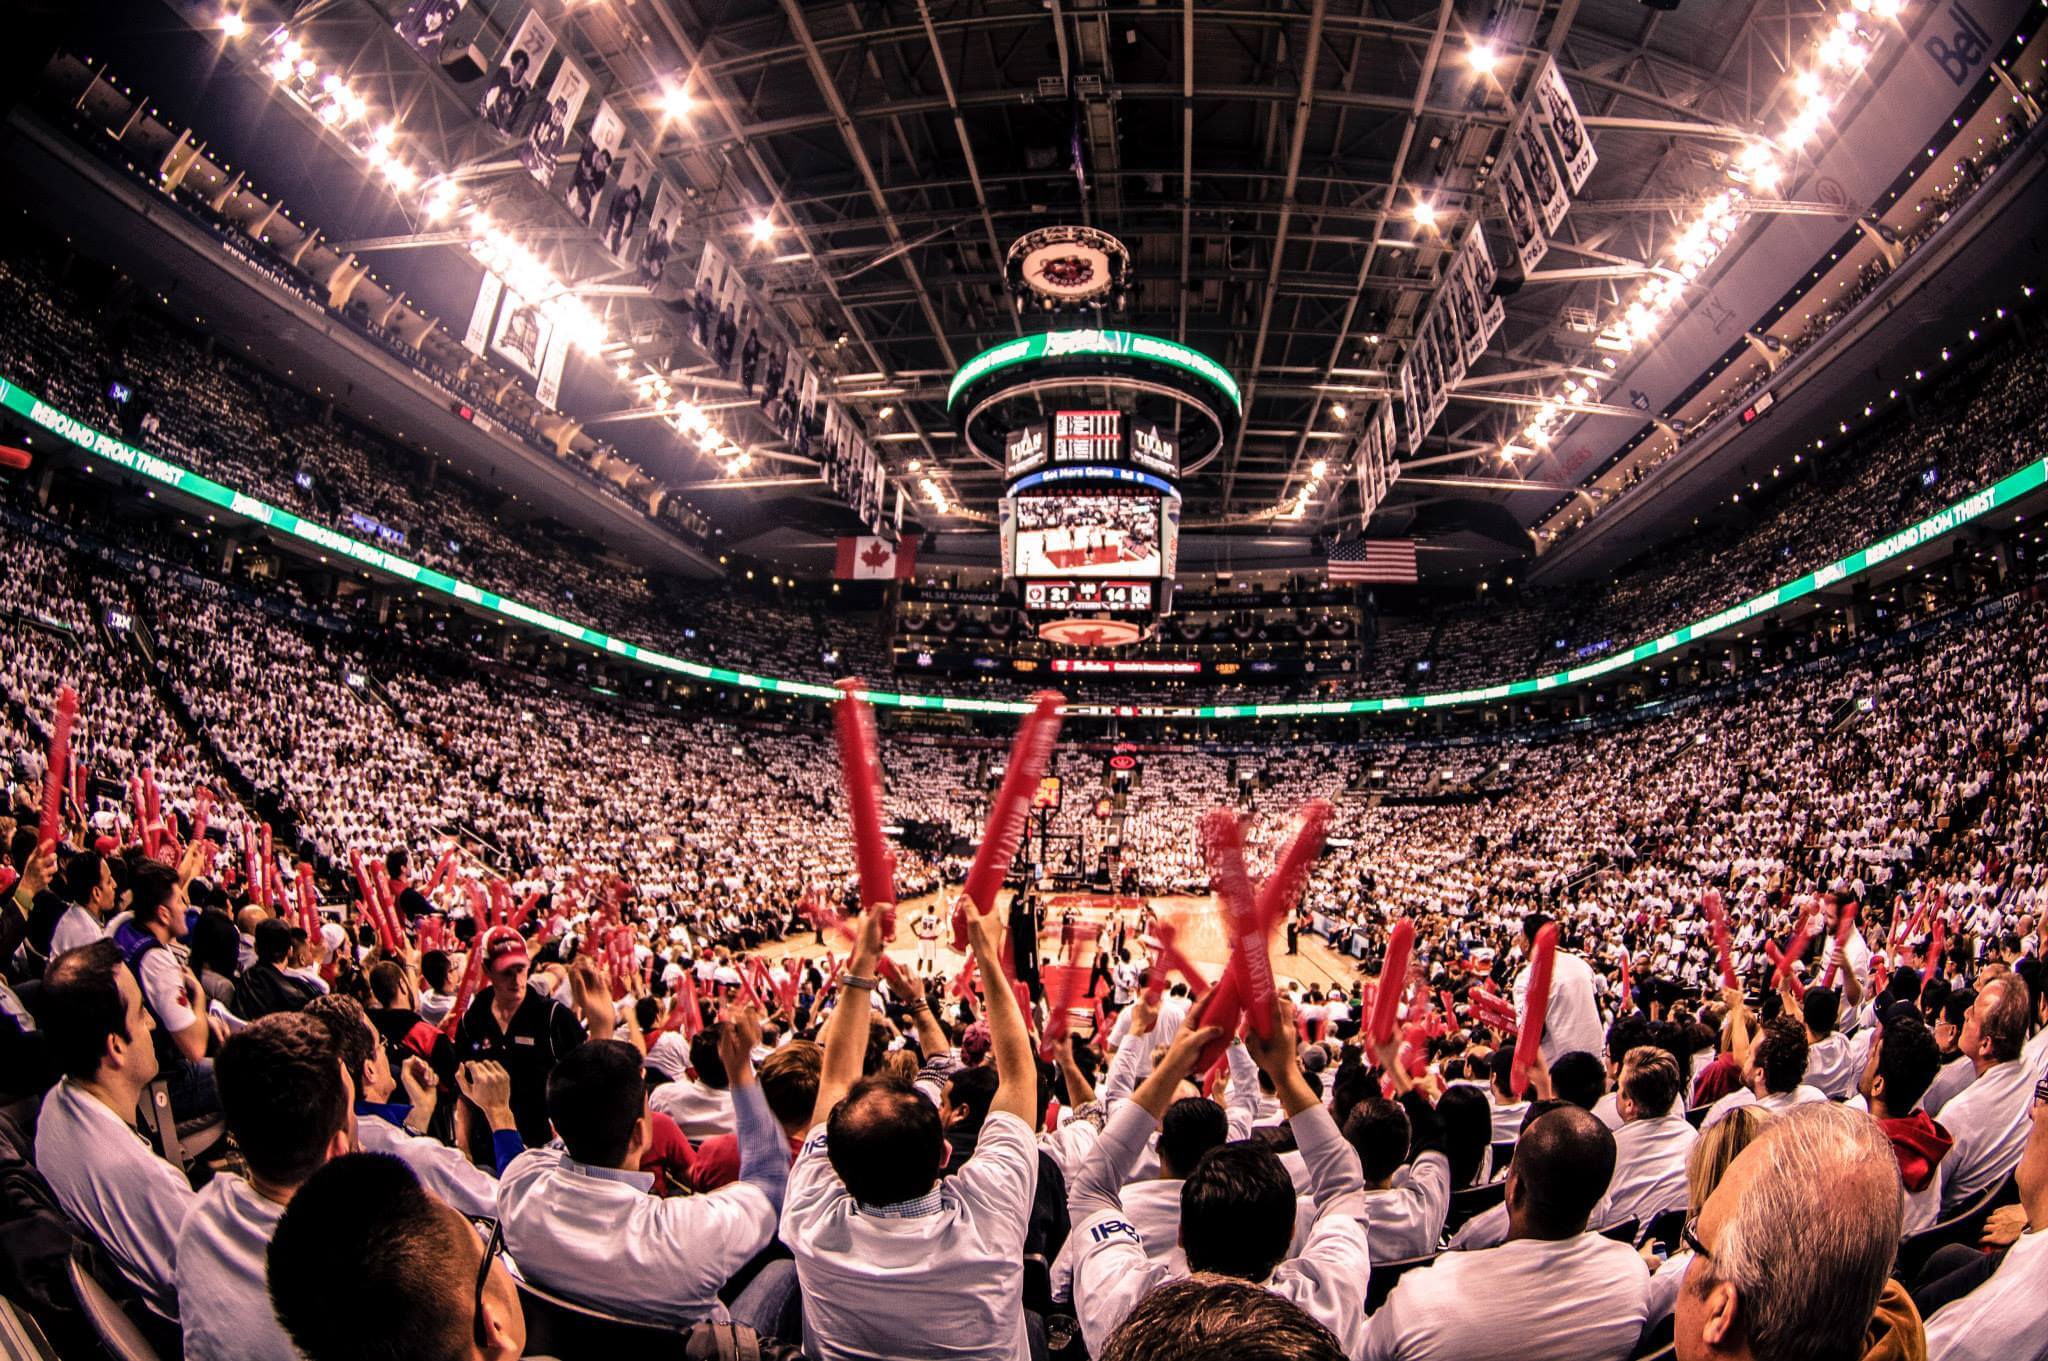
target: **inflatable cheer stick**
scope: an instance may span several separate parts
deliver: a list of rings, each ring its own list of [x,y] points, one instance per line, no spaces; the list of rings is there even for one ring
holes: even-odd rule
[[[865,688],[864,682],[849,678],[837,682],[843,696],[834,704],[834,724],[858,873],[861,909],[879,908],[883,914],[883,939],[893,939],[895,926],[894,860],[885,843],[881,809],[880,768],[872,709],[859,695]]]
[[[1219,901],[1232,956],[1232,968],[1241,975],[1245,1014],[1255,1032],[1264,1039],[1270,1032],[1277,997],[1266,933],[1257,917],[1255,897],[1244,865],[1242,823],[1235,812],[1216,807],[1201,817],[1200,832],[1211,883]]]
[[[1555,923],[1546,923],[1538,933],[1533,946],[1524,1014],[1511,1066],[1510,1087],[1512,1092],[1520,1093],[1528,1083],[1531,1067],[1540,1060],[1540,1047],[1545,1025],[1553,975],[1558,932]]]
[[[79,705],[76,691],[69,684],[60,688],[49,745],[38,844],[56,844],[62,833],[61,808],[70,756],[70,740]]]
[[[1387,951],[1376,992],[1368,1030],[1370,1041],[1376,1051],[1394,1038],[1397,1006],[1403,994],[1415,937],[1415,926],[1405,917],[1396,922],[1390,933]]]

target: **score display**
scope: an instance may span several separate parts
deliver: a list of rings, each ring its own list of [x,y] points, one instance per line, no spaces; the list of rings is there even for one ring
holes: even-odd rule
[[[1123,417],[1121,412],[1113,410],[1085,410],[1081,411],[1060,411],[1055,414],[1053,424],[1052,458],[1054,463],[1108,463],[1121,461]]]
[[[1155,582],[1149,581],[1100,580],[1028,580],[1023,583],[1022,597],[1026,611],[1068,612],[1147,613],[1152,610],[1155,597]]]
[[[1050,464],[1056,467],[1136,467],[1171,480],[1180,474],[1180,442],[1175,428],[1148,419],[1128,417],[1124,411],[1111,409],[1057,410],[1049,420],[1028,423],[1010,429],[1003,437],[1003,463],[1005,478],[1013,482]]]

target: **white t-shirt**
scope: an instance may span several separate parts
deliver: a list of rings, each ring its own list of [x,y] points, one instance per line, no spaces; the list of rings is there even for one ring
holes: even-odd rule
[[[1023,1361],[1029,1354],[1022,1302],[1022,1255],[1039,1167],[1032,1129],[1007,1112],[994,1112],[984,1122],[973,1154],[957,1172],[939,1182],[937,1212],[901,1218],[867,1213],[855,1202],[830,1164],[825,1123],[815,1124],[791,1168],[779,1234],[793,1252],[804,1299],[805,1351],[825,1361],[859,1357],[873,1361]]]
[[[1551,985],[1540,1048],[1542,1060],[1547,1067],[1568,1052],[1585,1052],[1604,1057],[1605,1036],[1596,1001],[1593,970],[1578,955],[1560,949],[1555,952]],[[1525,1016],[1530,967],[1525,965],[1514,980],[1513,999],[1518,1021]]]
[[[1589,1233],[1561,1241],[1520,1239],[1481,1251],[1444,1253],[1432,1266],[1405,1273],[1378,1311],[1366,1321],[1364,1349],[1350,1354],[1365,1361],[1515,1361],[1533,1357],[1621,1361],[1633,1352],[1645,1323],[1648,1270],[1632,1247]]]
[[[66,1077],[50,1089],[40,1106],[35,1145],[35,1162],[66,1211],[97,1235],[123,1273],[153,1306],[170,1318],[177,1314],[176,1248],[181,1227],[196,1198],[185,1177],[151,1150],[139,1134],[75,1081]]]
[[[2031,1096],[2038,1073],[2023,1057],[1985,1069],[1970,1086],[1949,1101],[1938,1119],[1956,1142],[1942,1164],[1943,1213],[1953,1213],[1972,1197],[1995,1185],[2016,1167],[2028,1137]]]
[[[260,1195],[241,1177],[221,1172],[202,1190],[185,1220],[177,1248],[178,1289],[185,1361],[301,1361],[300,1355],[278,1321],[268,1294],[266,1280],[267,1250],[284,1208]]]
[[[81,905],[70,904],[54,929],[50,953],[52,959],[69,950],[90,944],[105,937],[104,925]]]
[[[1598,1229],[1636,1218],[1645,1227],[1657,1214],[1687,1205],[1686,1162],[1699,1134],[1682,1115],[1669,1114],[1665,1116],[1628,1122],[1615,1132],[1616,1163],[1607,1194],[1606,1218],[1593,1224]]]
[[[1833,1032],[1810,1045],[1808,1062],[1804,1078],[1805,1083],[1821,1091],[1830,1098],[1847,1098],[1855,1093],[1861,1074],[1861,1065],[1856,1060],[1851,1041],[1838,1032]]]
[[[1967,1295],[1938,1310],[1924,1322],[1929,1361],[2048,1361],[2048,1233],[2029,1232],[2021,1234],[1991,1277]]]
[[[694,1143],[719,1134],[731,1134],[736,1131],[730,1092],[705,1086],[688,1077],[657,1086],[649,1096],[649,1109],[668,1115]]]
[[[1803,1083],[1788,1093],[1775,1093],[1759,1098],[1746,1087],[1730,1093],[1714,1102],[1703,1119],[1700,1129],[1711,1128],[1736,1108],[1754,1104],[1767,1114],[1777,1114],[1794,1106],[1827,1099],[1826,1095],[1817,1089]]]
[[[1446,1221],[1451,1193],[1449,1164],[1445,1155],[1433,1148],[1396,1172],[1392,1186],[1385,1189],[1370,1189],[1365,1192],[1373,1254],[1380,1261],[1398,1261],[1422,1256],[1436,1250]]]
[[[183,1033],[201,1018],[185,1000],[185,971],[169,947],[145,950],[140,960],[139,981],[147,1003],[161,1027],[173,1035]]]
[[[358,1143],[363,1151],[390,1154],[405,1162],[428,1191],[464,1215],[474,1217],[497,1217],[497,1179],[469,1161],[463,1153],[428,1135],[416,1135],[376,1114],[359,1113],[357,1121]]]

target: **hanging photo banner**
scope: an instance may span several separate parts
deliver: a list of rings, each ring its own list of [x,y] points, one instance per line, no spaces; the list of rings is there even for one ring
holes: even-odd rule
[[[1464,366],[1469,369],[1485,352],[1490,335],[1486,329],[1472,273],[1470,246],[1454,257],[1446,278],[1443,292],[1444,304],[1453,312],[1461,344],[1461,356]],[[1480,234],[1476,228],[1470,235],[1476,237]]]
[[[1494,292],[1497,274],[1483,230],[1475,226],[1468,236],[1465,255],[1470,286],[1479,309],[1485,342],[1489,343],[1504,322],[1504,303]]]
[[[1434,325],[1425,328],[1420,338],[1423,361],[1429,393],[1425,416],[1425,428],[1433,427],[1441,415],[1448,401],[1448,386],[1443,358],[1437,342],[1438,331]]]
[[[1499,181],[1502,192],[1504,212],[1521,270],[1525,275],[1533,271],[1547,252],[1547,238],[1538,217],[1538,211],[1520,166],[1520,156],[1511,154],[1503,161]]]
[[[567,205],[585,227],[595,226],[598,206],[608,184],[625,137],[625,125],[607,100],[600,104],[584,146],[578,157],[565,199]]]
[[[502,280],[495,274],[486,269],[482,275],[476,300],[464,339],[465,348],[478,355],[482,355],[489,341],[492,321],[503,289]]]
[[[662,282],[673,252],[675,231],[680,227],[682,200],[666,181],[656,182],[653,208],[644,236],[644,241],[639,260],[639,276],[642,283],[651,290],[656,289]]]
[[[1439,294],[1432,316],[1435,346],[1443,372],[1446,393],[1460,382],[1464,376],[1466,366],[1464,341],[1452,299],[1448,290]]]
[[[589,79],[572,63],[565,61],[557,71],[546,100],[534,122],[520,155],[521,162],[533,179],[544,186],[549,183],[590,87]]]
[[[1415,346],[1411,345],[1399,369],[1401,388],[1402,412],[1402,425],[1406,450],[1411,457],[1419,450],[1426,432],[1416,379],[1418,363]]]
[[[567,354],[571,346],[567,333],[557,328],[551,332],[537,382],[536,397],[541,404],[550,409],[559,409],[559,393],[561,377]]]
[[[516,30],[479,102],[479,111],[487,124],[505,136],[515,136],[525,114],[538,78],[553,52],[555,41],[551,32],[537,12],[529,10]]]
[[[538,378],[553,328],[546,316],[535,306],[510,287],[506,287],[490,345],[491,352],[532,377]]]
[[[414,49],[431,58],[437,59],[448,32],[468,4],[468,0],[409,0],[394,25],[396,31]]]
[[[1554,59],[1549,59],[1537,87],[1537,106],[1541,119],[1549,129],[1560,154],[1560,164],[1571,193],[1577,196],[1598,161],[1590,135],[1569,92],[1559,67]]]
[[[1534,120],[1525,120],[1519,128],[1517,137],[1524,177],[1547,234],[1555,234],[1569,207],[1570,199],[1547,145]]]
[[[651,166],[641,152],[633,151],[627,155],[615,180],[615,189],[603,214],[602,241],[607,252],[621,265],[628,264],[631,248],[642,228],[652,176]]]

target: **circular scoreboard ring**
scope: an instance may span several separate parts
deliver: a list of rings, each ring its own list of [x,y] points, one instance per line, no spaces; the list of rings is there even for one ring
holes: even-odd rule
[[[1169,399],[1199,418],[1193,425],[1178,420],[1183,477],[1213,458],[1235,431],[1241,415],[1241,392],[1226,368],[1201,352],[1167,339],[1129,331],[1078,329],[1028,335],[990,347],[960,366],[950,386],[946,405],[971,452],[1000,469],[1003,465],[1003,439],[1009,427],[998,417],[1005,402],[1084,387],[1121,394]]]
[[[1131,257],[1123,242],[1103,230],[1084,226],[1053,226],[1034,230],[1015,240],[1006,256],[1006,280],[1020,312],[1036,307],[1045,310],[1120,308],[1125,300],[1131,274]]]

